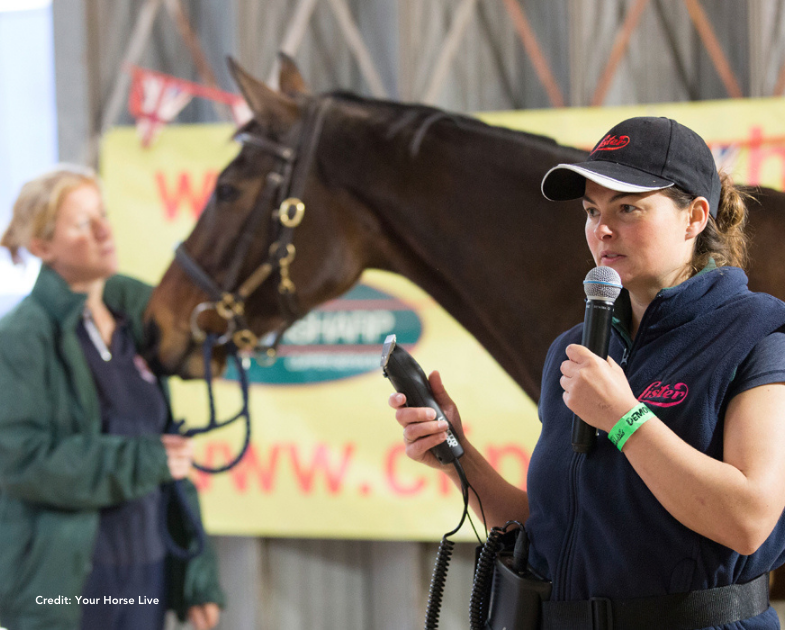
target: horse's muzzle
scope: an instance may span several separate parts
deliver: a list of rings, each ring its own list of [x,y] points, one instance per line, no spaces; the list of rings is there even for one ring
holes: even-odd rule
[[[161,337],[161,330],[154,318],[148,316],[144,323],[144,339],[143,344],[140,350],[140,354],[154,373],[158,375],[170,375],[174,372],[168,370],[160,358],[158,352],[160,347]]]

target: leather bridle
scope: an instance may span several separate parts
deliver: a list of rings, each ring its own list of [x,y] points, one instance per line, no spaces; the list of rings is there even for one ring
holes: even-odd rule
[[[239,236],[234,255],[224,280],[220,285],[195,261],[182,244],[176,250],[175,258],[193,282],[208,295],[209,301],[198,304],[191,313],[191,329],[193,341],[201,344],[209,400],[210,418],[206,426],[184,430],[184,421],[173,421],[170,431],[189,437],[219,429],[241,418],[245,419],[245,439],[239,454],[231,461],[218,468],[211,468],[193,463],[194,467],[208,473],[222,472],[236,465],[243,457],[250,443],[249,378],[238,351],[261,351],[272,361],[285,331],[301,316],[295,286],[288,271],[296,252],[293,242],[294,230],[301,224],[305,209],[302,194],[316,154],[325,117],[332,103],[332,96],[309,101],[304,117],[293,126],[288,135],[292,143],[277,142],[246,131],[236,136],[243,144],[261,148],[275,158],[275,166],[269,173]],[[217,421],[212,384],[211,360],[213,348],[222,344],[238,370],[243,403],[239,413],[224,421]],[[275,271],[278,277],[279,311],[284,323],[272,333],[273,342],[264,346],[246,324],[245,302]],[[240,283],[238,279],[257,232],[268,213],[271,217],[271,243],[267,248],[267,259]],[[199,326],[199,315],[212,310],[226,321],[227,329],[222,335],[206,331]]]
[[[182,244],[176,249],[175,258],[194,283],[207,293],[210,299],[197,305],[192,312],[190,320],[192,336],[197,343],[203,343],[208,336],[198,323],[203,312],[214,311],[226,322],[226,332],[215,339],[216,346],[231,343],[240,351],[256,351],[267,355],[267,359],[274,359],[283,334],[301,315],[297,299],[296,287],[290,276],[289,268],[296,254],[293,238],[295,228],[299,226],[304,216],[305,205],[301,199],[304,187],[315,157],[325,117],[332,103],[332,97],[327,96],[310,102],[303,118],[295,124],[288,134],[292,143],[278,142],[247,131],[238,134],[237,138],[241,143],[259,148],[272,155],[276,166],[266,175],[264,185],[241,231],[232,261],[221,286],[193,259]],[[278,277],[278,302],[283,324],[272,333],[273,341],[264,346],[247,325],[245,304],[248,298],[276,272]],[[267,259],[240,283],[238,278],[261,223],[269,213],[271,220],[271,243],[267,248]]]

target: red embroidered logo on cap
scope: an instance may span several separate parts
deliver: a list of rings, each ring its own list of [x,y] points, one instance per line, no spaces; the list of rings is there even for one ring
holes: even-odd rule
[[[600,151],[604,151],[617,150],[622,148],[628,144],[630,140],[629,136],[626,135],[622,136],[617,136],[609,134],[602,139],[593,152]]]
[[[644,391],[638,398],[639,401],[644,402],[648,405],[652,405],[660,407],[669,407],[679,404],[685,400],[689,391],[688,386],[684,383],[677,383],[674,385],[664,384],[660,381],[655,381],[647,387]]]

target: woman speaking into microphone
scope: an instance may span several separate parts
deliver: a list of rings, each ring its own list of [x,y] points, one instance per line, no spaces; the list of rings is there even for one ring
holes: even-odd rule
[[[581,344],[582,323],[554,340],[545,361],[539,412],[543,428],[531,459],[526,492],[506,482],[465,438],[457,409],[435,371],[430,378],[432,388],[464,448],[463,469],[480,497],[489,526],[501,526],[510,519],[524,522],[531,542],[529,561],[533,569],[552,582],[551,600],[543,606],[543,629],[599,630],[698,629],[754,630],[780,627],[776,614],[769,606],[767,573],[785,561],[785,353],[785,304],[771,296],[749,292],[743,267],[746,260],[745,201],[726,176],[718,174],[710,149],[697,133],[668,118],[639,117],[620,122],[597,143],[586,162],[555,166],[542,181],[543,194],[550,200],[580,200],[586,213],[585,236],[595,264],[616,270],[624,287],[615,303],[608,359],[603,359]],[[429,450],[444,439],[444,430],[430,409],[406,407],[403,395],[394,393],[389,400],[403,429],[408,457],[441,469]],[[595,446],[586,454],[573,451],[570,432],[574,415],[599,431]]]

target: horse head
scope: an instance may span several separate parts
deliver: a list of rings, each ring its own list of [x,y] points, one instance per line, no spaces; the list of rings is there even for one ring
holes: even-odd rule
[[[146,316],[153,348],[150,359],[163,371],[189,377],[201,377],[204,367],[198,348],[205,335],[248,349],[271,331],[278,340],[287,327],[314,307],[349,290],[365,268],[377,268],[403,275],[426,291],[488,350],[504,369],[534,398],[538,396],[541,368],[548,347],[557,334],[579,320],[583,298],[581,281],[591,263],[583,235],[581,206],[549,203],[540,194],[540,180],[551,165],[581,160],[586,154],[542,136],[492,127],[476,119],[422,105],[368,99],[345,93],[309,94],[293,61],[283,58],[279,91],[273,91],[232,63],[232,72],[253,113],[253,119],[237,132],[241,152],[220,174],[212,197],[152,296]],[[221,345],[212,356],[219,370],[227,355]]]
[[[262,336],[277,331],[279,336],[294,321],[319,304],[348,291],[369,263],[366,249],[361,244],[359,222],[351,220],[353,205],[319,178],[320,141],[330,117],[331,99],[310,95],[298,70],[290,58],[282,57],[279,92],[254,79],[230,58],[230,69],[254,116],[235,134],[243,146],[235,159],[219,174],[215,189],[192,231],[152,295],[145,316],[151,344],[150,358],[162,372],[175,373],[187,378],[203,376],[204,366],[198,344],[209,334],[219,338],[213,357],[215,369],[221,370],[226,360],[225,343],[233,343],[242,349],[251,349]]]

